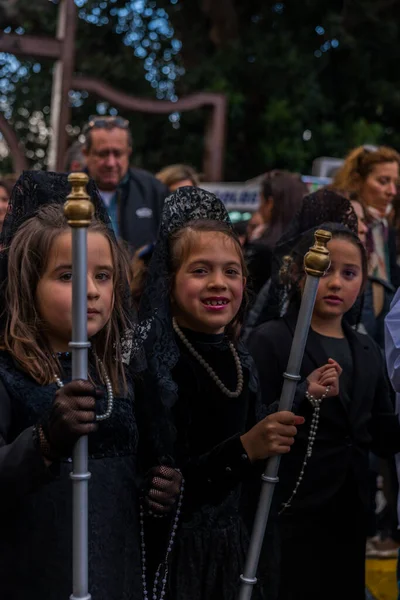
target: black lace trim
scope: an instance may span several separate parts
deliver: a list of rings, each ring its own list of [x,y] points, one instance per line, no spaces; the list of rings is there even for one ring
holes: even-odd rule
[[[170,302],[170,265],[169,238],[170,234],[183,227],[192,220],[203,219],[221,221],[230,224],[229,216],[223,203],[213,193],[194,187],[182,187],[166,199],[164,206],[160,230],[148,271],[145,290],[142,296],[139,314],[139,322],[141,327],[148,327],[143,340],[145,347],[149,370],[157,383],[162,403],[168,407],[173,406],[177,399],[177,386],[172,378],[171,372],[179,359],[179,351],[172,324],[172,316]],[[243,366],[253,370],[253,365],[247,351],[242,345],[238,349]],[[255,377],[250,376],[251,386],[257,385]]]

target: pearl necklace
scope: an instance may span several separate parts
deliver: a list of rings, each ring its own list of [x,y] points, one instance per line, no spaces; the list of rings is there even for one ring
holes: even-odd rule
[[[96,360],[97,360],[100,366],[102,373],[103,378],[107,393],[107,409],[105,413],[101,415],[96,415],[96,421],[102,421],[107,419],[111,416],[113,408],[114,402],[114,396],[111,382],[108,375],[105,370],[104,366],[101,360],[96,356]],[[60,389],[64,387],[64,384],[59,377],[55,374],[54,378],[57,385]]]
[[[286,509],[290,507],[293,500],[303,479],[306,466],[307,466],[308,460],[312,455],[313,446],[316,438],[319,421],[320,407],[321,403],[327,396],[330,390],[330,386],[327,386],[323,395],[319,399],[306,392],[305,396],[314,409],[313,415],[310,427],[310,431],[306,453],[305,457],[303,461],[299,475],[292,493],[287,502],[283,503],[279,515],[283,513]]]
[[[229,346],[233,355],[237,372],[237,382],[238,380],[236,391],[230,391],[223,383],[209,364],[205,360],[195,349],[179,327],[174,317],[173,319],[173,326],[174,330],[182,342],[190,352],[205,369],[223,393],[230,398],[235,398],[239,397],[243,389],[243,371],[239,356],[233,344],[229,340]]]

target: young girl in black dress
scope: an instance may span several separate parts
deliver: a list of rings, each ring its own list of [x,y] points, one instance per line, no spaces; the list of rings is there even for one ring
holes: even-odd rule
[[[326,224],[319,227],[331,231],[332,238],[328,245],[332,265],[320,282],[300,374],[309,386],[301,402],[295,401],[294,412],[305,417],[306,425],[301,428],[289,455],[283,457],[275,499],[279,508],[279,529],[282,543],[279,600],[365,600],[365,553],[366,531],[365,515],[368,508],[368,453],[371,449],[381,456],[400,451],[400,427],[389,397],[381,353],[376,343],[366,335],[359,334],[343,318],[353,307],[365,284],[367,277],[367,262],[365,249],[356,235],[342,225]],[[289,281],[291,300],[286,316],[261,325],[250,335],[248,346],[259,369],[263,402],[268,405],[279,397],[293,337],[304,279],[303,264],[304,254],[312,244],[314,231],[307,233],[292,254],[293,263],[285,276]],[[332,368],[340,379],[340,390],[337,381],[330,386],[325,378]]]
[[[71,359],[68,346],[71,336],[72,265],[70,228],[63,214],[63,203],[69,191],[67,176],[53,173],[25,172],[16,184],[2,234],[1,273],[3,298],[0,344],[0,597],[9,600],[58,600],[69,597],[72,591],[72,487],[70,477],[72,448],[81,435],[89,435],[89,470],[92,475],[89,485],[89,588],[95,600],[141,600],[143,596],[140,566],[139,521],[137,475],[138,430],[135,417],[133,387],[126,369],[123,341],[132,327],[127,276],[129,265],[120,251],[93,183],[88,186],[96,209],[96,217],[88,228],[88,336],[91,342],[89,357],[89,381],[71,381]],[[153,509],[171,499],[168,494],[171,481],[158,472],[159,481],[164,481],[163,493],[157,492],[157,504],[150,500]],[[96,414],[108,417],[96,424]]]
[[[264,418],[258,402],[256,375],[249,355],[237,339],[244,307],[246,272],[240,245],[234,234],[224,206],[215,196],[197,188],[180,188],[166,201],[159,238],[155,248],[142,301],[143,327],[147,316],[154,316],[154,327],[148,338],[148,358],[160,405],[156,408],[153,401],[149,406],[165,432],[167,422],[171,433],[168,443],[160,441],[159,460],[180,467],[185,481],[183,500],[172,551],[168,558],[169,579],[160,572],[153,590],[153,598],[163,598],[165,593],[170,600],[234,600],[237,596],[248,536],[241,496],[240,482],[253,477],[258,479],[262,458],[289,452],[298,425],[304,420],[288,412],[276,413]],[[159,524],[147,537],[159,536],[163,525]],[[149,557],[146,551],[144,565],[147,570]]]

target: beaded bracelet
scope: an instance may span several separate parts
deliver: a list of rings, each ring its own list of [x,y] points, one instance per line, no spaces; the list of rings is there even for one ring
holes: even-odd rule
[[[313,407],[316,408],[317,404],[319,406],[324,399],[328,396],[330,389],[331,386],[327,386],[324,393],[323,394],[320,398],[316,398],[307,391],[305,394],[306,399],[310,402]]]
[[[307,466],[308,460],[311,457],[314,443],[316,438],[319,421],[320,406],[322,402],[328,395],[330,390],[330,386],[327,386],[324,393],[320,398],[316,398],[307,391],[305,396],[312,406],[314,410],[311,422],[307,448],[306,452],[299,475],[296,481],[295,486],[291,495],[287,502],[283,503],[279,515],[283,513],[286,509],[290,507],[293,500],[303,479],[306,466]]]

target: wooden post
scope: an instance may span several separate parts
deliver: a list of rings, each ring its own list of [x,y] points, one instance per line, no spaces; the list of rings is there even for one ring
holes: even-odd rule
[[[74,75],[75,40],[77,21],[77,10],[74,0],[60,0],[56,39],[43,36],[4,34],[0,33],[0,51],[22,56],[32,56],[56,59],[54,70],[51,103],[51,127],[52,131],[48,154],[48,169],[62,171],[67,147],[67,135],[66,128],[70,121],[69,93],[71,88],[84,90],[93,93],[115,105],[128,110],[154,114],[166,114],[176,111],[188,111],[206,107],[209,111],[204,144],[203,170],[207,181],[222,181],[226,119],[226,98],[223,94],[201,92],[180,99],[176,102],[151,100],[128,95],[108,85],[103,81],[94,78]],[[10,135],[10,127],[6,131],[3,119],[0,123],[0,129],[9,145],[15,161],[15,170],[19,171],[26,166],[25,157],[21,155],[15,135]]]
[[[25,156],[24,149],[19,142],[17,137],[14,131],[2,114],[0,112],[0,130],[10,150],[13,163],[13,169],[15,173],[19,173],[28,168],[27,163]]]
[[[67,135],[66,128],[70,120],[71,113],[69,100],[69,96],[74,68],[74,51],[77,15],[74,0],[61,0],[58,16],[57,31],[57,40],[61,42],[61,47],[60,58],[55,64],[54,68],[52,94],[51,103],[51,123],[52,135],[49,147],[48,158],[48,170],[62,171],[67,144]]]
[[[204,144],[203,171],[207,181],[212,182],[218,182],[223,181],[223,163],[225,147],[225,139],[226,117],[227,103],[226,96],[222,94],[214,94],[215,100],[209,115],[205,135]]]

